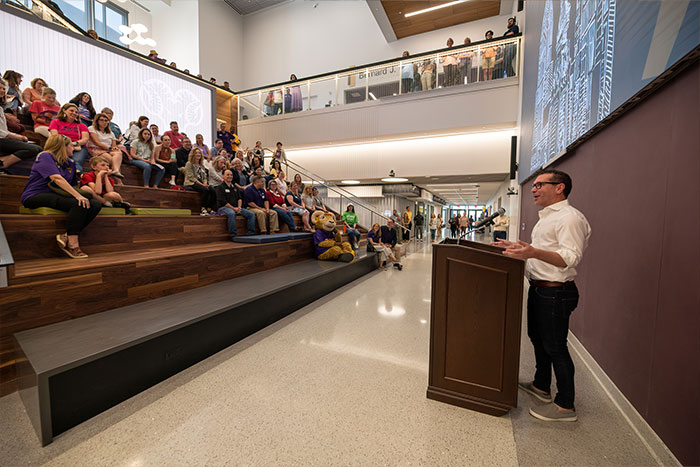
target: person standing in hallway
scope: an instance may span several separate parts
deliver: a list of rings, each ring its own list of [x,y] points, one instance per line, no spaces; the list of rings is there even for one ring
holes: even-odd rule
[[[404,230],[403,235],[403,241],[409,241],[412,227],[412,218],[413,216],[409,206],[406,206],[405,210],[403,214],[403,224],[406,230]]]
[[[496,218],[494,222],[493,233],[493,238],[494,242],[500,239],[504,240],[507,239],[507,232],[509,225],[509,216],[501,215]]]
[[[394,209],[391,216],[390,217],[393,221],[393,227],[396,232],[396,237],[399,243],[402,243],[401,226],[403,226],[403,222],[402,217],[401,217],[396,209]]]
[[[424,217],[419,210],[418,212],[417,210],[414,220],[415,225],[416,229],[416,236],[417,240],[423,241],[423,235]]]
[[[410,62],[406,63],[403,63],[402,67],[401,78],[402,79],[401,86],[401,93],[403,94],[411,92],[413,87],[414,64]],[[409,57],[409,51],[404,51],[401,57]]]
[[[500,240],[492,244],[504,249],[503,254],[514,258],[526,260],[526,275],[530,283],[527,305],[528,335],[534,347],[536,366],[534,381],[519,383],[519,387],[546,404],[530,408],[529,412],[533,417],[546,421],[576,421],[574,377],[574,365],[567,347],[569,317],[578,304],[579,294],[574,279],[577,273],[575,268],[581,260],[591,234],[590,225],[582,213],[570,205],[567,198],[573,188],[569,174],[553,169],[547,169],[540,172],[531,187],[535,205],[543,208],[539,213],[539,220],[532,230],[532,244],[521,241],[513,242]],[[557,394],[553,401],[550,391],[552,366],[557,380]]]
[[[443,220],[440,213],[437,216],[437,231],[436,240],[440,241],[439,240],[442,238],[442,231],[445,226]]]
[[[439,226],[439,222],[438,217],[437,219],[434,213],[433,213],[429,222],[429,226],[430,232],[431,242],[434,242],[436,239],[436,232]]]

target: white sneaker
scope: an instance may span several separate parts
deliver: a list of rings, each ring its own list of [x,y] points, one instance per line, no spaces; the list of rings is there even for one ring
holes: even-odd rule
[[[200,214],[202,216],[207,216],[209,215],[206,209],[204,208],[202,208]]]
[[[171,180],[168,182],[170,186],[174,186],[176,185],[175,181]]]

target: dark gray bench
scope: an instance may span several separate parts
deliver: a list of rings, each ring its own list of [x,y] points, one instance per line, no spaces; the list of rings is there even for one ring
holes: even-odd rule
[[[311,260],[285,266],[153,300],[14,334],[25,357],[20,359],[20,395],[43,446],[47,445],[59,434],[273,323],[319,298],[377,268],[377,258],[374,254],[361,256],[351,263],[324,262]]]

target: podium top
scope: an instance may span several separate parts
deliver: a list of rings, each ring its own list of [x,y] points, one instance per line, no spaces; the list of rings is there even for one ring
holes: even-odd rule
[[[475,242],[463,239],[453,239],[447,238],[435,246],[451,245],[455,245],[467,247],[476,249],[492,253],[501,254],[503,250],[502,248],[483,243]]]

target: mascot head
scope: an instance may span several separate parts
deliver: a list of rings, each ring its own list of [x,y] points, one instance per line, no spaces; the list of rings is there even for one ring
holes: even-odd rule
[[[321,229],[327,232],[334,232],[336,227],[336,220],[333,214],[320,211],[315,211],[311,217],[311,221],[317,229]]]

